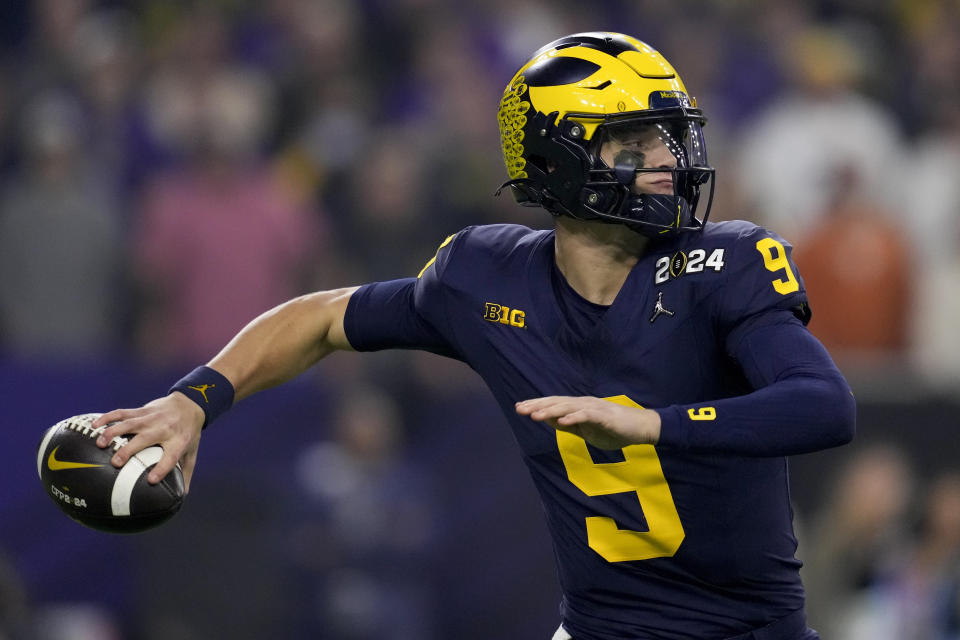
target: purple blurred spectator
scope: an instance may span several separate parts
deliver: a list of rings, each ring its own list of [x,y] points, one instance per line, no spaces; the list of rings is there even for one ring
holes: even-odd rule
[[[131,12],[119,9],[101,9],[87,14],[78,24],[70,40],[72,78],[82,102],[90,124],[90,135],[85,146],[86,157],[95,159],[103,172],[105,181],[113,185],[125,207],[134,199],[147,174],[168,161],[151,135],[139,90],[146,67],[142,42],[138,39],[136,16]]]
[[[435,637],[432,607],[437,595],[431,592],[427,559],[434,533],[434,510],[426,476],[405,457],[400,409],[381,391],[373,387],[355,387],[343,400],[330,440],[320,441],[305,449],[296,461],[296,499],[292,506],[290,529],[291,576],[295,581],[297,628],[291,637],[337,640],[371,640],[388,637],[398,640],[428,640]]]

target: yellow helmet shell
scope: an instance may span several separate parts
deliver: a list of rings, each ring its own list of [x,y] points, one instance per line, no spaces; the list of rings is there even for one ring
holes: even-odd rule
[[[685,86],[670,63],[656,50],[640,40],[623,34],[602,32],[578,34],[559,39],[538,51],[512,78],[502,97],[498,115],[504,159],[511,179],[526,178],[523,139],[530,132],[523,132],[529,118],[536,113],[557,114],[557,119],[568,118],[583,124],[583,140],[590,140],[606,116],[626,115],[650,109],[650,97],[657,91],[664,97],[676,97],[688,100]]]

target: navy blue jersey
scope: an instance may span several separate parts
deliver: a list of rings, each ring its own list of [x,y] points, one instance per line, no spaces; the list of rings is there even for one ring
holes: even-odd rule
[[[846,440],[819,405],[785,412],[782,388],[789,382],[799,389],[846,386],[827,354],[805,329],[806,295],[787,243],[770,232],[746,222],[720,222],[658,246],[638,260],[611,307],[592,305],[570,289],[554,263],[554,233],[509,224],[468,228],[448,239],[418,277],[366,285],[352,295],[345,317],[346,336],[355,349],[419,348],[462,360],[479,373],[494,394],[513,430],[544,505],[555,548],[563,596],[563,625],[577,640],[609,640],[627,638],[727,638],[765,625],[803,608],[804,595],[798,572],[785,455],[836,445]],[[578,437],[514,413],[514,402],[549,395],[594,396],[625,404],[658,409],[663,419],[661,443],[607,451],[596,449]],[[765,408],[791,418],[770,419]]]

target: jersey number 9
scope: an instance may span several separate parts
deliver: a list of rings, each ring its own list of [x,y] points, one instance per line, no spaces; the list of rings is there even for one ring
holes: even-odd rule
[[[770,237],[766,237],[756,242],[756,247],[763,257],[765,267],[772,272],[784,271],[785,279],[777,279],[772,281],[772,285],[777,292],[783,295],[799,291],[799,284],[792,270],[786,255],[786,250],[780,242]]]
[[[570,481],[589,497],[635,491],[648,526],[645,532],[621,529],[612,518],[603,516],[586,517],[587,545],[611,563],[674,556],[685,536],[682,525],[656,451],[652,445],[631,445],[623,449],[624,462],[598,463],[593,462],[585,441],[577,435],[557,430],[558,447]],[[627,397],[623,395],[604,399],[626,406],[643,408]]]

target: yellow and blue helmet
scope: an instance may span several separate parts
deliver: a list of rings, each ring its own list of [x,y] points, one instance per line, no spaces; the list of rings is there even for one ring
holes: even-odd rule
[[[638,39],[618,33],[592,32],[565,36],[541,48],[513,77],[502,96],[498,116],[503,153],[510,180],[500,188],[509,186],[519,204],[543,207],[555,215],[625,224],[645,235],[656,238],[702,229],[712,204],[714,169],[708,165],[702,127],[707,121],[672,66],[660,53]],[[644,163],[644,153],[621,152],[605,161],[599,153],[604,142],[638,135],[657,136],[676,161],[651,167]],[[634,187],[639,173],[671,174],[674,193],[641,193]],[[710,185],[702,215],[696,216],[702,189]]]

